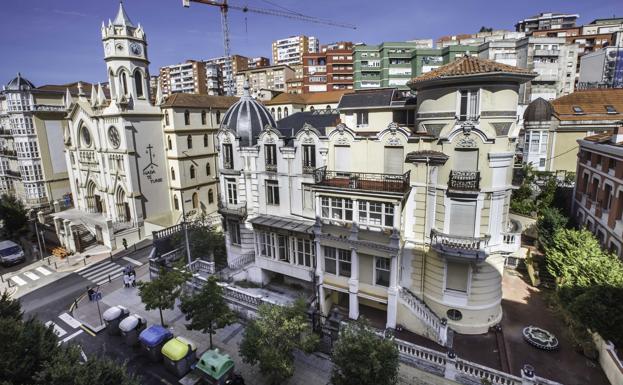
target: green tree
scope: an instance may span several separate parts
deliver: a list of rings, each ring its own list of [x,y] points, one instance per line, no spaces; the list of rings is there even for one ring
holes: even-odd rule
[[[201,216],[198,220],[194,221],[189,227],[189,240],[191,251],[191,255],[195,258],[199,258],[213,261],[220,265],[226,264],[227,258],[224,236],[222,232],[218,231],[211,225],[205,216]]]
[[[28,222],[27,213],[21,201],[19,201],[14,195],[3,194],[0,198],[0,219],[3,223],[3,229],[8,237],[14,237],[25,230]]]
[[[384,384],[391,385],[396,384],[397,380],[399,364],[399,354],[395,343],[390,339],[382,339],[377,336],[366,321],[351,322],[339,331],[339,338],[334,346],[332,358],[334,364],[331,376],[331,385],[369,385]]]
[[[489,27],[482,26],[479,31],[480,32],[492,32],[493,30],[493,28]]]
[[[23,315],[19,301],[11,298],[6,290],[5,290],[0,297],[0,318],[11,318],[17,320],[21,320]]]
[[[520,184],[518,188],[514,190],[511,197],[510,208],[511,211],[524,215],[532,215],[532,213],[536,208],[533,186],[535,182],[535,176],[531,165],[525,165],[520,169],[516,171],[518,180],[520,180]]]
[[[568,308],[570,313],[585,326],[591,330],[598,333],[604,338],[613,342],[618,347],[623,345],[623,287],[603,286],[593,286],[588,288],[581,294],[574,299]]]
[[[259,364],[260,371],[268,377],[272,384],[281,384],[293,375],[294,369],[294,358],[293,353],[296,348],[311,353],[318,343],[317,335],[311,334],[311,327],[307,315],[304,301],[298,299],[293,305],[283,306],[261,304],[258,310],[258,318],[250,322],[245,331],[239,350],[244,362],[252,365]]]
[[[145,306],[146,310],[151,310],[158,309],[160,313],[161,324],[165,327],[162,311],[164,309],[174,309],[176,299],[180,297],[182,290],[182,286],[188,278],[188,274],[180,269],[169,269],[161,268],[157,278],[155,278],[148,282],[139,282],[138,285],[140,297]]]
[[[546,207],[540,210],[536,225],[538,236],[539,246],[542,252],[548,247],[551,247],[553,238],[556,233],[567,226],[569,220],[557,208],[551,207]]]
[[[216,330],[235,322],[236,318],[234,314],[229,308],[223,296],[222,288],[218,285],[217,280],[214,276],[211,276],[199,292],[191,296],[184,296],[181,300],[181,310],[185,315],[186,320],[191,322],[186,325],[187,330],[199,330],[204,333],[208,333],[210,338],[210,349],[213,348],[212,336],[216,333]]]
[[[39,385],[47,385],[51,384],[66,385],[89,385],[93,384],[110,385],[139,385],[140,383],[137,377],[128,373],[125,364],[120,364],[108,358],[104,358],[90,359],[83,363],[81,360],[80,350],[76,345],[72,345],[66,348],[59,349],[59,353],[51,357],[49,361],[45,363],[43,369],[34,376],[34,384]]]

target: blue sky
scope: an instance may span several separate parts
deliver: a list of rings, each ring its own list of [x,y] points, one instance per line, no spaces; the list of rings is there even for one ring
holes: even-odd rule
[[[433,1],[399,0],[247,0],[229,0],[233,4],[262,8],[275,8],[279,6],[308,15],[340,21],[356,25],[358,30],[352,30],[250,13],[244,14],[234,10],[230,11],[230,28],[232,52],[248,56],[270,56],[271,41],[296,34],[317,35],[321,44],[341,40],[374,44],[384,41],[401,41],[418,38],[436,38],[444,35],[475,32],[482,26],[512,30],[517,20],[542,12],[580,13],[580,25],[596,19],[614,15],[623,16],[623,0],[437,0]],[[101,22],[115,17],[119,0],[3,0],[0,9],[0,84],[5,84],[19,71],[36,85],[65,83],[80,80],[94,82],[106,80],[100,31]],[[181,62],[187,59],[203,59],[222,55],[223,51],[219,12],[217,8],[193,3],[189,9],[183,8],[181,0],[124,0],[125,7],[133,22],[142,24],[147,34],[151,74],[157,74],[159,66]]]

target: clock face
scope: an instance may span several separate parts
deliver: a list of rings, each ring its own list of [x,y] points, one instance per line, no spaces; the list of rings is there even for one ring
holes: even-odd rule
[[[142,51],[142,48],[140,44],[136,43],[132,43],[130,46],[130,48],[131,52],[135,55],[140,55]]]
[[[108,131],[108,137],[111,144],[114,148],[118,148],[120,145],[120,138],[118,130],[114,127],[110,127]]]
[[[108,55],[112,54],[113,44],[111,42],[107,42],[105,45],[105,53]]]

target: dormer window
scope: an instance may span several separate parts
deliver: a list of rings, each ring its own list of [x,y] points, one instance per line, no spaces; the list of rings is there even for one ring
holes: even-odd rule
[[[610,105],[605,105],[606,112],[609,114],[617,114],[618,112],[615,108],[614,106]]]
[[[574,106],[572,107],[574,114],[584,114],[584,113],[583,109],[579,106]]]
[[[356,113],[357,121],[357,127],[367,127],[368,125],[368,112],[366,111],[360,111]]]

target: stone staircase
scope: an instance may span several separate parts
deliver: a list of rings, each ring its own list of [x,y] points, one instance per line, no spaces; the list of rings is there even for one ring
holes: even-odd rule
[[[79,244],[79,248],[82,252],[89,247],[97,244],[97,241],[95,235],[89,231],[89,229],[83,224],[79,224],[77,225],[73,225],[72,227],[73,233],[77,235],[76,243]]]
[[[437,343],[448,348],[452,346],[453,332],[448,328],[446,319],[440,319],[433,311],[429,309],[427,305],[414,294],[406,288],[400,288],[399,293],[399,301],[407,307],[427,328],[429,332],[428,337]]]

